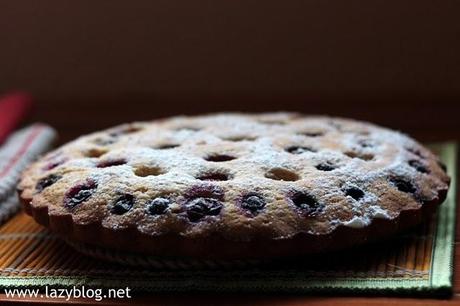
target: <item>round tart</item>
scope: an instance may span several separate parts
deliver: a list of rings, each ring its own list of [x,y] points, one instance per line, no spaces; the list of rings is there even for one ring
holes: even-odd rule
[[[404,134],[363,122],[345,119],[287,113],[266,113],[262,114],[218,114],[190,117],[185,116],[123,125],[81,137],[44,156],[25,171],[19,185],[20,194],[25,210],[37,221],[68,240],[114,249],[149,255],[213,258],[256,258],[297,255],[338,249],[386,237],[420,223],[424,218],[433,213],[446,196],[450,180],[443,165],[432,152]]]

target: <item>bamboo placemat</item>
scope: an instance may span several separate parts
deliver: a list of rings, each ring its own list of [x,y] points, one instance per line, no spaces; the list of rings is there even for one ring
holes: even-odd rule
[[[151,269],[130,267],[109,263],[87,257],[75,251],[51,233],[37,224],[28,216],[21,212],[0,228],[0,287],[82,286],[80,285],[113,288],[129,286],[132,290],[173,292],[184,291],[291,292],[308,293],[314,292],[379,293],[407,293],[432,294],[449,293],[452,288],[453,251],[455,223],[456,193],[456,145],[451,142],[431,146],[441,157],[446,164],[453,180],[446,201],[441,205],[437,215],[415,229],[385,242],[361,247],[339,253],[307,257],[248,268],[236,269],[218,268],[209,270]]]

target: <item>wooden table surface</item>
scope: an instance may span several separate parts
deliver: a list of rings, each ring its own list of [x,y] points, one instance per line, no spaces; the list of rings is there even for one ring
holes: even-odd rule
[[[330,97],[318,101],[300,97],[281,98],[251,97],[216,98],[212,97],[178,97],[171,99],[163,99],[156,97],[130,97],[91,99],[76,98],[63,99],[43,98],[38,101],[36,108],[28,122],[40,121],[48,123],[56,128],[60,135],[59,144],[72,139],[78,135],[127,121],[141,120],[180,113],[193,113],[229,110],[247,111],[276,110],[284,109],[301,111],[305,113],[324,113],[367,120],[406,132],[423,142],[453,140],[460,141],[460,125],[458,117],[460,113],[460,104],[448,97],[437,99],[410,98],[402,97],[394,100],[390,97],[368,100],[364,97],[354,99],[342,99]],[[268,305],[396,305],[460,305],[460,273],[455,273],[453,297],[446,299],[432,299],[408,297],[342,296],[263,295],[221,294],[171,294],[137,295],[132,299],[120,300],[106,300],[102,303],[81,299],[73,300],[68,303],[87,305],[91,304],[106,305]],[[0,298],[0,305],[35,302],[40,305],[55,305],[60,300],[29,299],[8,300],[2,292]],[[456,257],[455,270],[459,270],[460,257]],[[457,236],[460,237],[460,226],[457,225]],[[460,245],[456,244],[457,252]],[[456,243],[460,241],[458,237]]]

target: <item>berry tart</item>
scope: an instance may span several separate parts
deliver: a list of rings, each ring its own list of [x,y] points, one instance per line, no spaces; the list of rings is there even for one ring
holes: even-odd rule
[[[240,259],[291,256],[334,250],[384,238],[418,224],[426,217],[433,213],[446,196],[450,181],[444,166],[432,152],[406,135],[368,123],[346,119],[285,113],[237,114],[229,113],[190,117],[182,116],[145,122],[126,124],[81,137],[51,152],[30,166],[23,174],[18,187],[25,211],[37,221],[69,241],[136,254],[169,257]]]

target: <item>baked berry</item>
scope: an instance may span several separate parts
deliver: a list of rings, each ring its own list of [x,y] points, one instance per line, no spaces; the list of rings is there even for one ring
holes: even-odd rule
[[[84,183],[77,185],[68,190],[64,198],[64,205],[69,209],[73,208],[77,205],[89,199],[93,195],[97,188],[97,183],[91,179],[87,179]]]
[[[42,169],[46,171],[51,170],[61,165],[67,161],[67,159],[65,158],[61,158],[59,159],[53,160],[47,163]]]
[[[253,213],[263,209],[265,207],[266,203],[264,199],[264,198],[259,195],[254,194],[251,194],[244,196],[241,202],[241,207],[244,209],[248,210]]]
[[[223,200],[224,196],[224,192],[222,188],[219,186],[209,183],[202,182],[204,183],[196,185],[195,185],[190,188],[190,189],[186,191],[185,196],[187,199],[191,200],[197,198],[213,198],[221,200]]]
[[[297,154],[295,155],[301,154],[307,152],[312,152],[314,153],[318,151],[310,147],[302,146],[291,146],[285,149],[285,150],[290,153],[293,154]]]
[[[407,193],[413,193],[417,190],[416,189],[412,183],[404,179],[400,178],[391,178],[391,183],[400,191]]]
[[[135,200],[134,196],[130,194],[124,194],[120,196],[119,196],[113,203],[110,209],[110,212],[117,215],[121,215],[124,214],[130,210],[134,206]]]
[[[319,203],[315,197],[308,193],[300,191],[298,191],[294,193],[293,194],[290,198],[293,204],[297,207],[304,213],[309,216],[314,216],[323,210],[323,205]]]
[[[419,161],[417,160],[410,160],[408,163],[411,167],[415,169],[419,172],[424,173],[429,173],[429,171],[425,165]]]
[[[350,196],[351,197],[355,200],[358,201],[363,197],[364,197],[364,192],[360,189],[356,187],[349,187],[351,188],[347,188],[345,191],[346,196]]]
[[[62,178],[62,176],[54,174],[52,174],[48,176],[39,180],[36,185],[35,189],[39,192],[43,191],[46,188],[52,185]]]
[[[321,171],[331,171],[337,168],[333,165],[328,162],[325,163],[321,163],[317,165],[316,164],[316,169],[317,169]]]
[[[161,197],[158,197],[154,199],[147,205],[147,212],[151,215],[160,215],[165,213],[168,208],[170,204],[170,199]]]
[[[215,216],[219,214],[223,206],[220,201],[212,198],[205,198],[202,197],[193,199],[186,204],[186,212],[188,217],[191,222],[196,222],[200,220],[206,216]]]
[[[98,168],[105,168],[109,167],[122,165],[126,164],[127,161],[124,159],[114,159],[110,160],[100,161],[97,165]]]

